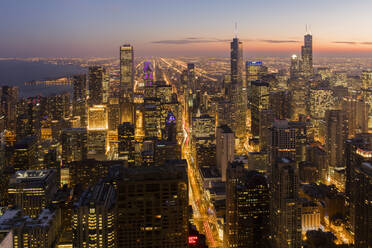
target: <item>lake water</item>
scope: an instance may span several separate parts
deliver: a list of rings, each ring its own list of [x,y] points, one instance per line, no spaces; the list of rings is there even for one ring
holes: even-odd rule
[[[25,85],[24,82],[28,81],[54,79],[62,77],[86,72],[85,68],[74,65],[61,65],[47,64],[43,62],[33,62],[14,60],[0,60],[0,85],[19,86],[19,93],[20,97],[26,97],[40,95],[44,96],[61,93],[66,91],[71,92],[73,87],[70,85],[46,85],[42,84],[38,85]]]

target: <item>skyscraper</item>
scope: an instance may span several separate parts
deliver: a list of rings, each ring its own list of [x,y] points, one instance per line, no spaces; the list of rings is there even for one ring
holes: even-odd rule
[[[344,142],[347,138],[347,117],[344,111],[340,110],[327,110],[325,116],[326,127],[325,140],[325,147],[329,157],[329,162],[330,166],[335,167],[343,167]]]
[[[86,127],[87,123],[87,108],[86,104],[87,96],[87,86],[86,75],[84,74],[82,75],[77,75],[73,76],[73,99],[72,103],[73,111],[73,116],[80,116],[80,127]]]
[[[272,237],[275,247],[279,247],[283,248],[286,247],[297,248],[301,247],[301,211],[298,196],[298,172],[296,164],[294,160],[278,157],[272,167],[270,188],[271,198],[271,220],[270,224],[272,228]]]
[[[88,103],[90,106],[93,105],[98,105],[103,103],[104,87],[104,81],[106,80],[107,74],[106,70],[104,67],[98,66],[91,66],[90,68],[89,66],[88,79],[88,93],[89,91],[88,98]]]
[[[127,161],[129,166],[134,165],[135,159],[135,138],[134,140],[135,129],[133,125],[130,123],[126,122],[118,126],[118,143],[119,141],[118,148],[119,158]]]
[[[312,36],[311,34],[307,32],[304,37],[304,44],[301,48],[302,62],[302,71],[305,77],[309,77],[309,76],[313,75],[313,59],[312,40]]]
[[[243,64],[244,66],[243,57],[243,45],[241,41],[240,41],[236,36],[230,44],[231,50],[231,80],[233,84],[241,84],[242,86],[243,80]]]
[[[87,247],[108,248],[113,248],[117,247],[116,230],[117,232],[116,221],[116,197],[114,188],[110,185],[101,183],[94,186],[85,191],[80,198],[74,205],[73,214],[73,239],[74,247],[89,248]]]
[[[188,182],[186,168],[182,166],[173,165],[143,167],[131,167],[124,169],[122,180],[118,182],[118,247],[187,247],[188,229]]]
[[[62,160],[63,164],[72,162],[73,161],[78,161],[85,160],[87,157],[87,130],[84,128],[70,128],[68,129],[63,129],[61,137],[62,149]]]
[[[132,91],[133,93],[134,81],[134,53],[133,46],[129,45],[130,44],[125,44],[120,47],[120,82],[121,90],[122,92],[121,97],[129,97],[131,93]]]
[[[217,168],[218,168],[220,172],[222,177],[221,181],[226,181],[226,174],[227,168],[229,163],[233,162],[234,158],[235,150],[234,143],[235,145],[235,136],[231,129],[226,125],[222,125],[224,126],[220,126],[217,128],[216,137],[216,156]]]
[[[267,181],[265,176],[256,171],[251,171],[244,169],[244,165],[241,163],[235,162],[230,164],[227,171],[226,194],[226,214],[225,247],[268,247],[269,227],[269,193]]]
[[[53,197],[57,190],[57,172],[54,170],[28,170],[26,171],[20,171],[16,172],[14,176],[10,179],[10,183],[8,191],[9,196],[11,200],[10,200],[13,206],[16,206],[23,210],[23,213],[31,217],[35,217],[52,201]]]
[[[269,84],[265,82],[259,81],[253,81],[255,82],[251,82],[251,132],[254,138],[255,137],[259,137],[259,132],[261,124],[261,112],[269,108]]]
[[[296,129],[290,126],[287,120],[276,120],[273,124],[272,130],[272,135],[270,145],[271,152],[270,157],[270,162],[276,162],[277,158],[284,157],[291,159],[296,162]]]

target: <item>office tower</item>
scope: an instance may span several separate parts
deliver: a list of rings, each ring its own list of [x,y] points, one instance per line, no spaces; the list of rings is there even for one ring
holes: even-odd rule
[[[164,138],[168,141],[177,142],[177,122],[173,112],[169,111],[165,121],[165,128],[164,133],[165,131]]]
[[[51,120],[60,120],[64,118],[69,118],[70,116],[70,94],[68,93],[64,93],[62,94],[50,96],[46,98],[47,102],[46,109],[48,116]]]
[[[204,138],[209,138],[214,139],[215,133],[215,119],[207,114],[203,114],[205,115],[197,116],[192,118],[192,131],[193,139]]]
[[[108,118],[107,109],[105,105],[94,105],[88,109],[88,158],[94,158],[100,160],[104,159],[105,154],[106,150],[106,138],[108,126],[107,119]]]
[[[181,159],[181,147],[177,142],[164,140],[160,140],[155,143],[154,148],[154,164],[157,165],[161,165],[165,163],[166,161],[179,160]]]
[[[160,122],[160,109],[158,105],[156,104],[145,104],[143,112],[143,122],[145,134],[145,136],[154,137],[161,137]]]
[[[236,36],[230,44],[231,51],[231,80],[233,84],[241,84],[242,86],[243,80],[243,45],[241,41],[240,41]]]
[[[372,86],[372,71],[363,71],[362,74],[361,79],[362,77],[362,87],[361,87],[363,99],[370,107],[368,114],[368,129],[372,131],[372,90],[371,92]]]
[[[74,161],[78,161],[85,160],[87,157],[87,129],[83,128],[71,128],[67,129],[63,129],[61,137],[62,151],[62,163],[64,164],[69,163]]]
[[[272,167],[270,188],[271,198],[271,222],[273,243],[278,247],[284,248],[285,247],[301,247],[301,214],[298,196],[298,174],[296,162],[290,159],[277,157]]]
[[[308,231],[314,230],[318,230],[322,227],[320,221],[321,217],[320,210],[321,212],[319,203],[305,199],[301,199],[301,204],[300,202],[301,210],[302,234],[303,233],[304,234]]]
[[[272,111],[274,118],[279,119],[289,119],[290,117],[291,111],[290,107],[291,107],[290,103],[291,99],[291,93],[288,91],[278,91],[274,92],[270,92],[269,97],[269,107]]]
[[[368,114],[370,106],[369,104],[362,100],[354,96],[348,96],[343,98],[341,106],[343,111],[345,112],[348,120],[348,137],[350,138],[354,136],[359,133],[364,133],[368,132]]]
[[[261,80],[263,75],[267,73],[267,67],[265,67],[261,61],[247,61],[246,64],[246,83],[254,81]],[[249,86],[249,85],[246,86],[250,87]]]
[[[17,130],[16,128],[17,139],[21,139],[27,136],[34,136],[39,139],[40,133],[42,114],[45,107],[45,98],[37,96],[38,97],[31,97],[20,101],[17,105],[17,114],[18,112],[17,121]]]
[[[290,79],[288,83],[288,87],[291,93],[291,99],[290,103],[291,113],[291,120],[296,121],[300,120],[302,116],[307,116],[308,114],[308,110],[309,94],[307,82],[302,78],[298,78],[294,79]]]
[[[144,64],[144,70],[143,68],[144,74],[144,86],[152,86],[155,80],[154,79],[153,71],[154,71],[153,67],[150,61],[145,61]]]
[[[326,129],[325,138],[325,147],[329,157],[329,162],[330,166],[335,167],[344,167],[343,161],[344,147],[344,143],[347,138],[347,121],[345,112],[340,110],[327,110],[325,116]]]
[[[115,191],[112,185],[102,183],[91,187],[83,193],[78,201],[74,204],[73,215],[73,239],[74,247],[89,248],[87,247],[108,248],[113,248],[118,247],[116,242],[117,240],[116,211],[116,196]]]
[[[51,169],[49,170],[40,170],[36,171],[34,170],[20,171],[16,172],[14,176],[10,179],[8,192],[10,199],[11,205],[16,206],[23,210],[23,213],[31,217],[36,217],[41,211],[44,208],[51,202],[53,196],[57,190],[57,172]]]
[[[227,170],[226,195],[226,227],[224,239],[225,243],[225,247],[268,247],[269,229],[269,205],[270,207],[268,184],[264,175],[256,171],[251,171],[244,169],[244,164],[237,162],[235,162],[230,164]]]
[[[302,71],[304,76],[307,77],[312,76],[313,74],[313,59],[312,40],[312,36],[310,33],[306,33],[304,37],[304,44],[301,48],[302,62]]]
[[[333,91],[327,88],[317,88],[313,89],[310,89],[309,94],[309,113],[312,118],[315,119],[319,120],[324,118],[326,110],[332,109],[335,107],[337,100],[334,96],[334,95]]]
[[[54,247],[59,237],[61,224],[61,214],[59,209],[49,208],[44,208],[38,216],[34,218],[31,218],[27,216],[23,216],[21,210],[17,209],[8,209],[0,218],[0,232],[7,230],[11,230],[12,234],[11,246],[4,246],[4,248],[12,247],[17,248],[36,247],[45,248]]]
[[[289,125],[288,120],[276,120],[273,124],[271,129],[272,137],[271,135],[270,150],[271,148],[270,155],[270,162],[276,162],[277,158],[284,157],[288,158],[296,162],[296,138],[297,130]]]
[[[345,193],[348,209],[349,222],[350,222],[352,231],[356,234],[357,212],[356,206],[357,204],[357,194],[361,191],[368,190],[368,186],[361,186],[362,181],[357,180],[356,174],[361,174],[355,170],[360,167],[364,164],[372,163],[371,149],[372,139],[372,134],[365,133],[367,134],[358,134],[355,138],[346,140],[345,143],[345,158],[346,172]],[[368,197],[368,194],[365,194],[365,197]],[[365,187],[362,189],[359,187]]]
[[[226,181],[226,171],[229,163],[232,163],[234,159],[235,149],[235,136],[231,129],[226,125],[222,125],[224,126],[220,126],[217,128],[216,137],[216,159],[217,167],[221,173],[222,181]]]
[[[91,66],[90,68],[89,66],[88,79],[88,103],[90,106],[94,105],[98,105],[103,103],[104,88],[105,80],[107,80],[107,73],[105,68],[100,66]]]
[[[108,103],[107,107],[108,113],[108,129],[112,131],[116,131],[120,123],[120,109],[119,98],[115,97],[115,98],[113,97],[108,99]]]
[[[254,138],[255,137],[259,137],[259,131],[261,123],[260,116],[260,112],[264,110],[269,108],[269,84],[265,82],[257,81],[253,81],[255,82],[251,82],[251,132]]]
[[[359,163],[354,169],[354,174],[352,179],[353,183],[352,194],[352,204],[355,210],[355,225],[354,229],[355,237],[355,248],[372,247],[372,235],[371,237],[372,229],[372,171],[372,161]],[[365,155],[372,157],[372,150],[366,152]]]
[[[86,189],[98,183],[102,178],[106,177],[110,166],[117,165],[124,166],[124,161],[112,160],[100,161],[92,159],[89,159],[81,161],[75,161],[61,167],[61,178],[63,178],[71,188],[75,188],[78,184],[82,189]]]
[[[318,173],[318,178],[322,183],[326,183],[328,179],[328,157],[327,153],[322,147],[318,146],[308,146],[307,149],[307,153],[306,157],[308,161],[312,164],[316,166]]]
[[[125,44],[120,47],[120,79],[121,93],[122,91],[121,97],[125,97],[126,98],[130,96],[133,91],[134,83],[134,53],[133,46],[129,45],[130,44]]]
[[[120,123],[127,122],[131,122],[129,123],[135,124],[136,120],[136,107],[134,103],[128,100],[130,99],[126,98],[121,100],[123,101],[120,104],[120,100],[119,98],[120,108]]]
[[[195,64],[193,63],[188,63],[187,66],[187,70],[186,68],[183,72],[182,83],[184,85],[184,89],[186,90],[190,90],[191,89],[194,94],[198,88],[195,68]]]
[[[73,81],[73,99],[72,103],[73,109],[73,116],[86,116],[86,108],[87,88],[87,83],[86,76],[87,75],[84,74],[80,75],[74,75],[72,79]]]
[[[18,141],[14,144],[12,157],[14,170],[26,170],[31,169],[37,166],[37,147],[36,138],[32,136],[28,136]]]
[[[15,130],[16,126],[16,115],[17,117],[16,109],[18,98],[18,87],[13,86],[2,86],[0,90],[0,115],[3,117],[1,118],[4,122],[4,126],[0,130],[6,129]]]
[[[119,125],[118,130],[118,143],[119,141],[118,148],[119,158],[122,159],[126,160],[129,166],[130,166],[134,165],[135,161],[135,138],[134,140],[135,130],[134,125],[130,124],[132,123],[125,122],[125,123]]]
[[[130,167],[124,169],[122,180],[118,182],[118,247],[187,247],[188,235],[188,183],[186,167],[172,164],[168,164],[163,166],[137,167]]]
[[[156,90],[156,98],[159,98],[161,103],[163,104],[166,103],[170,103],[172,100],[172,86],[170,85],[166,85],[165,82],[159,81],[157,81]]]
[[[231,82],[229,92],[229,99],[232,104],[231,117],[233,121],[230,126],[235,133],[237,137],[242,137],[245,135],[246,127],[246,121],[247,101],[246,99],[247,95],[245,81],[243,77],[244,68],[243,55],[243,46],[241,42],[236,36],[230,44],[231,50]]]
[[[295,78],[299,77],[300,73],[300,62],[297,55],[293,54],[291,57],[290,72],[290,77],[291,79],[295,79]]]

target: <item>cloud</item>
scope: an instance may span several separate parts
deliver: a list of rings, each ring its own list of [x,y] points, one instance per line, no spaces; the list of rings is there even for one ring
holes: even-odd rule
[[[334,41],[331,43],[340,44],[345,44],[352,45],[359,44],[357,42],[349,41]]]
[[[170,44],[179,45],[197,43],[211,43],[222,42],[226,42],[229,40],[213,38],[194,37],[186,37],[188,38],[180,39],[175,39],[163,40],[153,41],[150,43],[157,44]]]
[[[205,43],[217,43],[221,42],[224,43],[229,42],[232,40],[230,39],[220,39],[216,38],[198,37],[186,37],[188,38],[178,39],[173,39],[161,40],[153,41],[150,43],[157,44],[163,44],[182,45],[186,44]],[[258,42],[276,44],[293,43],[297,43],[300,41],[292,39],[286,40],[281,40],[269,39],[271,40],[265,39],[240,39],[241,41],[246,42]]]
[[[278,44],[283,43],[297,43],[300,41],[296,40],[258,40],[258,41],[266,43]]]
[[[336,44],[340,44],[353,45],[372,45],[372,42],[364,42],[348,41],[333,41],[332,43]]]

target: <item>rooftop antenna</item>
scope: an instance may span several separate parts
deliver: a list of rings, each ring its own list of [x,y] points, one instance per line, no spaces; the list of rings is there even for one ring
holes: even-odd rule
[[[307,36],[308,32],[308,25],[306,23],[305,28],[305,33]]]
[[[237,22],[235,22],[235,26],[234,30],[235,38],[239,37],[238,36],[238,33]]]

